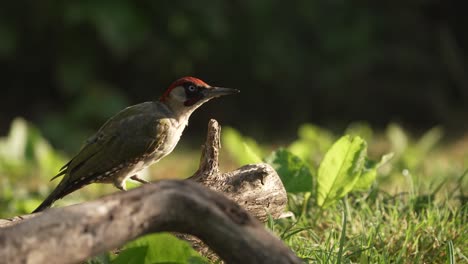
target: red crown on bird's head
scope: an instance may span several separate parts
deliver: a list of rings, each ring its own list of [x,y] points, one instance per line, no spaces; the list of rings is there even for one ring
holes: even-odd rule
[[[189,76],[185,76],[187,77],[183,77],[173,82],[160,98],[160,101],[164,101],[166,100],[173,89],[179,86],[181,86],[187,83],[191,83],[197,86],[201,86],[208,87],[210,86],[203,81],[197,78]]]

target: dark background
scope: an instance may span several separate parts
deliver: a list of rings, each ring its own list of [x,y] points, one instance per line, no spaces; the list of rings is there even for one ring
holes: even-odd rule
[[[414,131],[422,131],[436,125],[442,125],[451,136],[463,133],[468,125],[468,75],[467,66],[468,44],[466,4],[462,1],[317,1],[304,0],[294,1],[249,0],[227,1],[135,1],[131,0],[81,1],[45,1],[1,1],[0,6],[0,72],[1,84],[0,117],[0,134],[5,134],[12,119],[19,115],[31,121],[59,148],[73,150],[109,117],[127,105],[157,99],[173,80],[188,75],[199,77],[210,84],[241,89],[241,95],[213,101],[197,112],[191,121],[188,137],[204,134],[207,119],[212,117],[260,140],[283,140],[294,137],[298,124],[310,122],[338,130],[353,121],[362,120],[381,130],[390,122],[397,122]]]

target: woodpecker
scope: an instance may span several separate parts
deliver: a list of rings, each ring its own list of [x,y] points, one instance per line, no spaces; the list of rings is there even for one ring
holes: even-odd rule
[[[240,91],[235,89],[210,86],[203,81],[194,77],[184,77],[174,81],[157,101],[144,102],[124,109],[105,122],[95,135],[88,139],[77,155],[61,168],[58,174],[50,180],[63,176],[62,180],[54,190],[32,213],[41,211],[52,206],[55,201],[91,183],[111,183],[117,188],[123,191],[126,190],[126,180],[131,179],[143,183],[148,183],[143,179],[139,178],[137,173],[148,166],[158,161],[173,151],[181,136],[184,129],[188,124],[189,117],[200,106],[211,99],[216,97],[238,93]]]

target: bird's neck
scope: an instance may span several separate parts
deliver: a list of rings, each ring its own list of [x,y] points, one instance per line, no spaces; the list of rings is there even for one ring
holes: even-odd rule
[[[194,105],[189,107],[185,106],[179,102],[174,102],[168,101],[162,103],[167,109],[171,114],[176,121],[181,125],[186,126],[191,115],[201,104]]]

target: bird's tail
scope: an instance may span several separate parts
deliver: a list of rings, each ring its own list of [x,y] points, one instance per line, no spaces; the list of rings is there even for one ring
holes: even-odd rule
[[[32,213],[35,213],[40,212],[52,206],[54,202],[62,198],[68,194],[80,188],[79,187],[79,186],[74,185],[70,186],[68,185],[62,180],[56,188],[49,195]]]
[[[61,198],[57,198],[54,194],[55,191],[54,191],[31,213],[35,213],[40,212],[46,209],[51,207],[56,200],[60,199]]]

